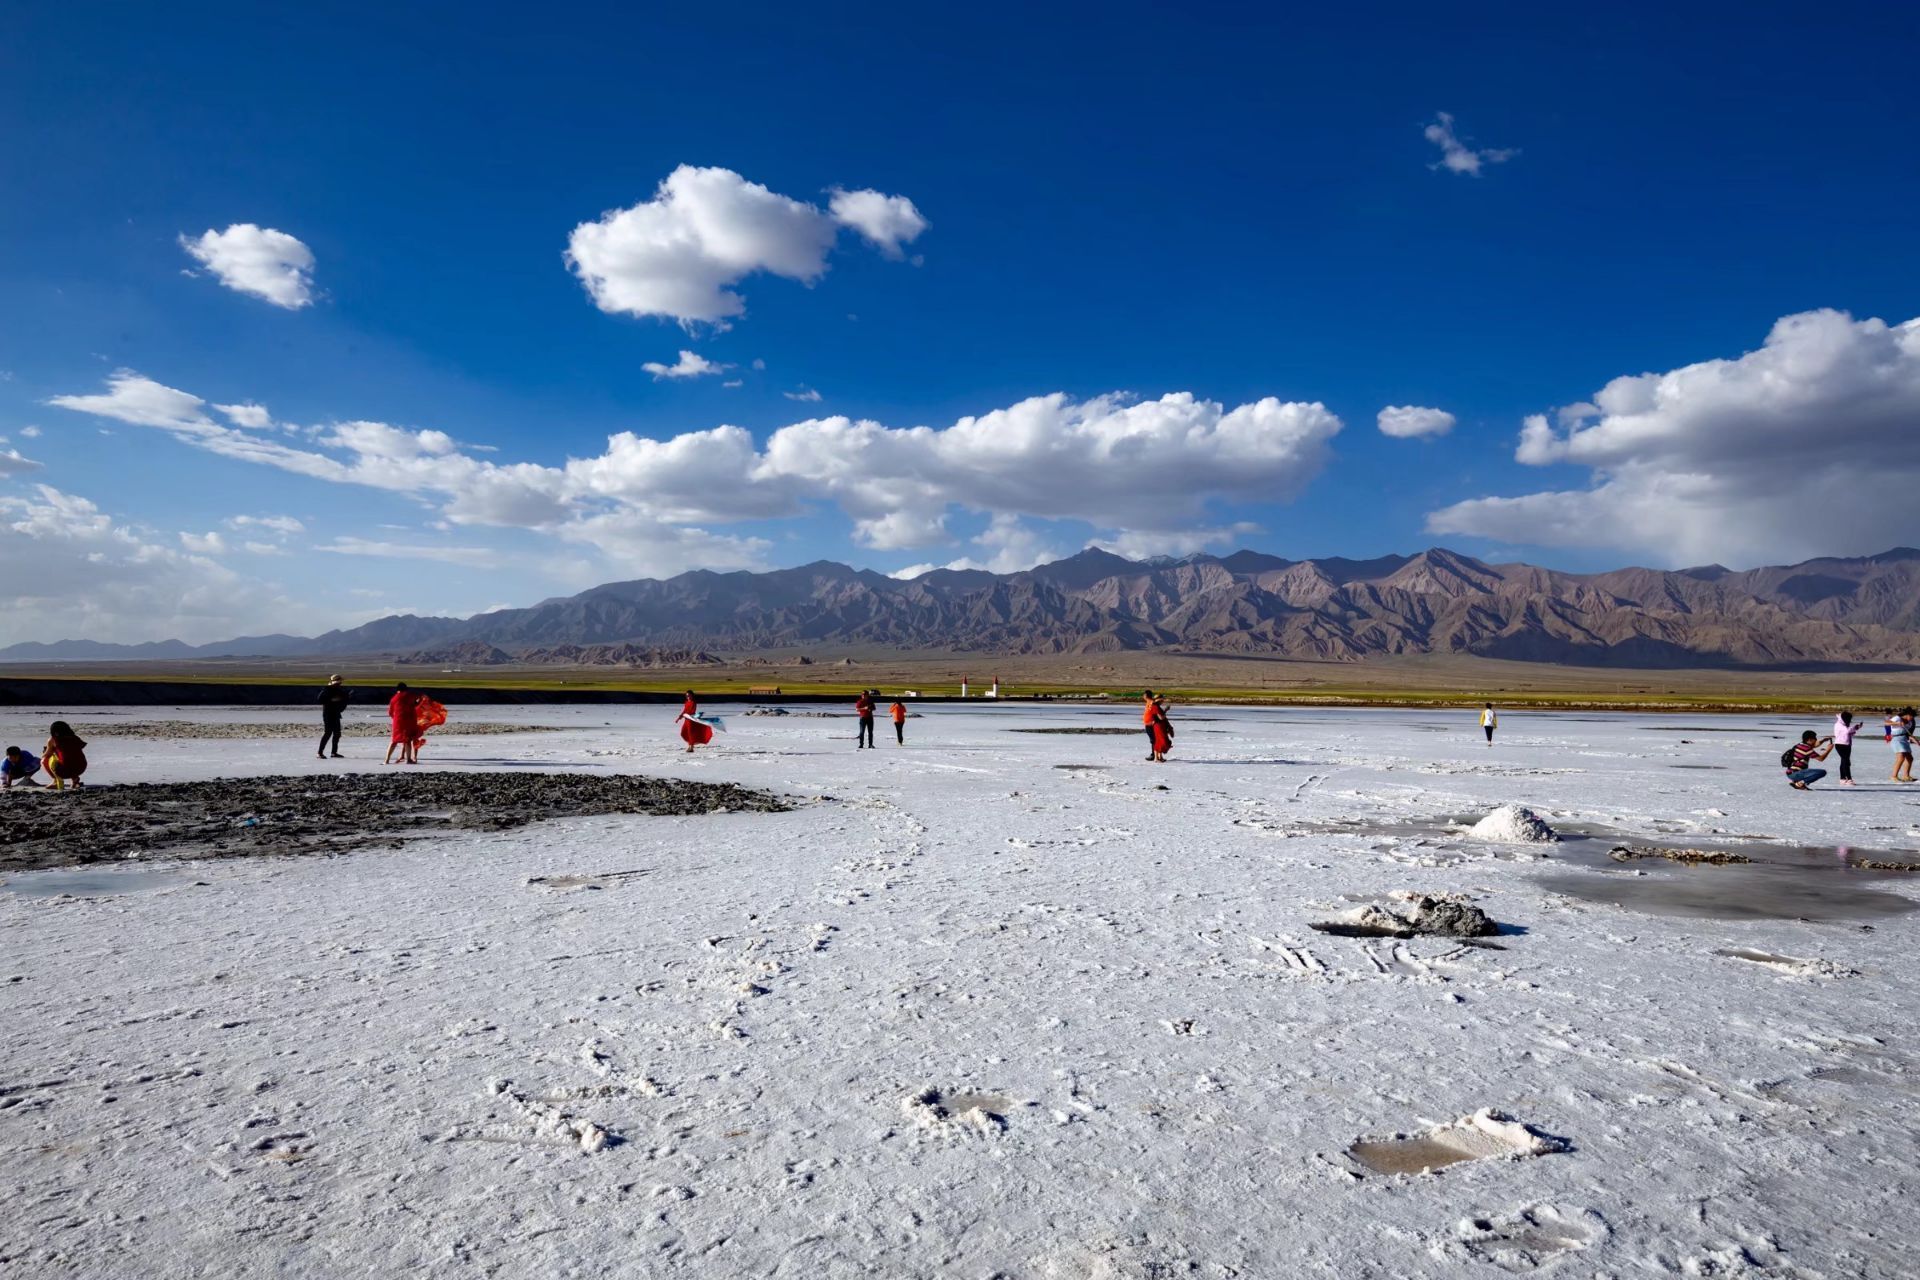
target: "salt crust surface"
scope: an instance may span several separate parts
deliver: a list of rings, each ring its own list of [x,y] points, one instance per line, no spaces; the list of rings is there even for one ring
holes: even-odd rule
[[[1173,764],[1146,765],[1132,739],[1006,733],[1007,727],[1126,722],[1131,709],[922,708],[906,747],[856,753],[844,724],[801,717],[738,721],[719,751],[683,754],[668,709],[486,709],[566,731],[443,743],[426,767],[638,771],[835,797],[782,814],[574,819],[339,857],[184,864],[113,896],[33,897],[0,890],[6,1035],[0,1042],[0,1254],[23,1276],[471,1275],[1450,1276],[1551,1268],[1572,1276],[1892,1277],[1920,1274],[1907,1208],[1920,1188],[1911,1029],[1920,1017],[1915,914],[1858,924],[1645,915],[1544,890],[1545,864],[1478,840],[1376,834],[1519,803],[1545,818],[1690,843],[1757,833],[1805,844],[1914,848],[1917,797],[1889,786],[1799,794],[1781,785],[1775,757],[1798,721],[1687,721],[1776,734],[1655,731],[1657,717],[1509,715],[1489,750],[1466,712],[1226,712],[1182,727]],[[1542,1159],[1476,1159],[1425,1175],[1377,1176],[1346,1156],[1356,1139],[1444,1127],[1490,1107],[1571,1145]],[[100,782],[375,766],[314,762],[304,741],[103,741],[91,777]],[[1464,894],[1517,931],[1491,951],[1440,938],[1339,938],[1306,923],[1395,893]],[[127,708],[129,717],[286,722],[302,711],[182,712]],[[50,712],[5,711],[0,738],[36,743]],[[1912,897],[1913,876],[1857,881]],[[1658,865],[1652,877],[1749,873]]]

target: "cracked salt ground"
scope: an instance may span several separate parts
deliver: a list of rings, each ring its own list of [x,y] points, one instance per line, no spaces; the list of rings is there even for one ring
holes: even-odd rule
[[[633,771],[819,798],[783,814],[561,817],[503,831],[456,831],[365,854],[88,867],[90,875],[187,874],[190,883],[92,896],[0,895],[7,1036],[0,1046],[0,1265],[37,1276],[465,1273],[510,1275],[1451,1276],[1481,1274],[1894,1277],[1920,1273],[1903,1212],[1920,1187],[1909,1029],[1920,1009],[1910,964],[1920,917],[1711,919],[1634,912],[1544,888],[1542,873],[1592,880],[1722,877],[1749,869],[1607,861],[1611,844],[1696,846],[1741,834],[1898,853],[1920,801],[1894,791],[1802,795],[1780,785],[1770,737],[1716,733],[1711,782],[1644,716],[1513,716],[1497,745],[1404,728],[1435,713],[1224,711],[1162,767],[1142,763],[1134,736],[1007,734],[1005,728],[1113,724],[1111,710],[930,706],[897,758],[847,749],[844,724],[795,716],[739,722],[721,748],[687,758],[663,717],[645,708],[538,708],[521,714],[556,731],[487,739],[484,754],[562,773]],[[1344,1154],[1355,1141],[1415,1137],[1489,1108],[1572,1144],[1564,1153],[1457,1161],[1430,1174],[1376,1174]],[[94,761],[103,782],[308,772],[305,743],[191,738]],[[1329,937],[1306,926],[1368,902],[1406,911],[1396,893],[1462,897],[1518,931],[1489,939]],[[1469,841],[1452,825],[1523,804],[1573,840],[1527,847]],[[1821,875],[1915,901],[1920,875],[1853,868]],[[907,770],[915,754],[988,771]],[[4,712],[0,738],[46,718]],[[946,1118],[905,1105],[931,1087]]]

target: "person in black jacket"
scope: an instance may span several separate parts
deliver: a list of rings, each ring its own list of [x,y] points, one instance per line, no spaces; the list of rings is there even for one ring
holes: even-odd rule
[[[351,698],[351,690],[344,686],[341,675],[335,674],[330,677],[319,698],[323,719],[323,733],[319,745],[318,758],[327,758],[331,741],[331,758],[342,758],[339,748],[342,731],[342,716]]]

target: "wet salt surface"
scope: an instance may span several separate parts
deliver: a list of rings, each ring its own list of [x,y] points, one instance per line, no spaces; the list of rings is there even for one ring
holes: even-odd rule
[[[1682,844],[1669,838],[1630,837],[1634,845],[1651,848],[1708,850],[1739,855],[1749,861],[1730,864],[1681,864],[1659,859],[1638,860],[1625,866],[1608,856],[1620,838],[1578,832],[1564,838],[1555,851],[1564,860],[1592,870],[1593,874],[1539,876],[1541,887],[1576,898],[1654,914],[1729,920],[1762,919],[1853,922],[1910,913],[1920,908],[1920,902],[1898,891],[1920,872],[1869,870],[1852,864],[1863,856],[1885,861],[1913,861],[1915,854],[1764,842],[1693,841]]]
[[[1700,918],[1805,920],[1827,922],[1861,921],[1920,910],[1920,902],[1899,892],[1899,884],[1920,878],[1920,853],[1717,839],[1677,842],[1668,834],[1651,837],[1596,823],[1559,821],[1552,824],[1561,839],[1556,845],[1484,845],[1467,840],[1463,829],[1482,815],[1463,812],[1385,822],[1346,820],[1301,824],[1301,834],[1318,833],[1414,841],[1435,851],[1558,862],[1582,868],[1582,874],[1541,876],[1538,882],[1549,891],[1638,911]],[[1690,867],[1653,858],[1624,869],[1608,852],[1622,842],[1651,848],[1720,850],[1749,859],[1745,863]],[[1855,865],[1859,859],[1915,865],[1914,871],[1872,869]],[[1322,931],[1356,937],[1364,934],[1315,925]],[[1718,874],[1712,881],[1698,878],[1708,870]]]
[[[49,898],[65,896],[82,897],[100,897],[151,891],[195,883],[185,871],[158,869],[83,867],[29,872],[10,875],[0,883],[0,890],[28,897]]]

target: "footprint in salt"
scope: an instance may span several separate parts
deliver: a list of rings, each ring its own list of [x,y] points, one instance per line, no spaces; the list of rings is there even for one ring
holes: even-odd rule
[[[1831,978],[1857,976],[1858,971],[1821,958],[1798,958],[1770,953],[1752,948],[1736,947],[1718,950],[1714,954],[1722,957],[1736,959],[1759,965],[1785,975],[1797,977],[1824,977]]]
[[[1496,1217],[1474,1217],[1459,1223],[1458,1239],[1434,1246],[1434,1254],[1450,1259],[1489,1263],[1511,1273],[1539,1271],[1605,1239],[1611,1232],[1601,1215],[1589,1209],[1564,1209],[1548,1204],[1537,1204]]]
[[[996,1094],[962,1091],[945,1091],[929,1085],[903,1100],[902,1109],[923,1128],[940,1131],[981,1135],[998,1132],[1006,1128],[1008,1115],[1017,1108],[1027,1105]]]
[[[619,887],[630,881],[651,874],[650,868],[608,872],[569,874],[529,877],[526,882],[528,887],[545,892],[600,891]]]

